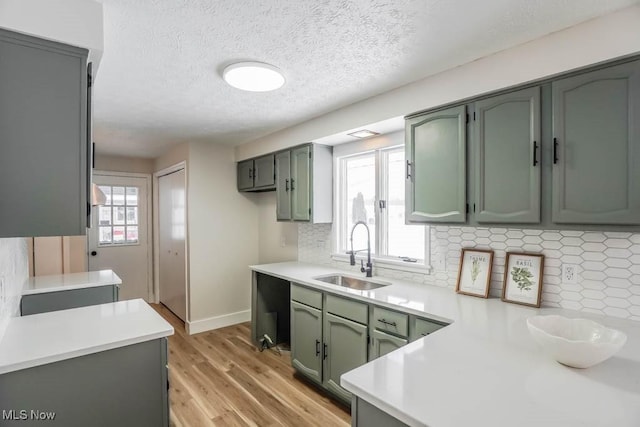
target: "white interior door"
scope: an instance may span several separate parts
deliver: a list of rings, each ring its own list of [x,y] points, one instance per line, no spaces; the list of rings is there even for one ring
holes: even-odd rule
[[[112,269],[122,280],[119,296],[120,300],[139,298],[150,301],[150,285],[151,256],[149,245],[149,220],[148,201],[150,177],[140,176],[119,176],[108,174],[94,173],[93,180],[108,197],[105,205],[93,207],[92,216],[92,227],[89,231],[89,271]]]
[[[187,321],[186,312],[186,249],[185,245],[186,227],[186,190],[185,171],[183,169],[158,177],[158,256],[159,264],[158,268],[159,300],[183,321]]]

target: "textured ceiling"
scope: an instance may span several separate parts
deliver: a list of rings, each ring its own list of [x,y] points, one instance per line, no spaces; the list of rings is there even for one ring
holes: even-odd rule
[[[159,156],[173,143],[198,140],[234,144],[242,143],[438,72],[638,2],[632,0],[225,0],[103,0],[105,21],[105,53],[96,79],[94,111],[94,134],[98,152],[147,157]],[[287,81],[282,90],[266,93],[242,92],[225,84],[220,76],[224,66],[240,60],[255,60],[273,64],[284,71]]]

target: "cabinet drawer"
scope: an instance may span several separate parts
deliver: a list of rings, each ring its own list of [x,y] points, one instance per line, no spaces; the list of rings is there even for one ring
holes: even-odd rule
[[[368,312],[367,305],[362,303],[347,299],[334,296],[328,294],[326,302],[326,311],[328,312],[347,319],[364,324],[367,324],[367,317]]]
[[[321,292],[309,289],[292,283],[291,288],[291,299],[293,300],[307,305],[322,310],[322,294]]]
[[[379,307],[373,307],[373,315],[372,324],[374,328],[392,333],[404,337],[408,336],[408,315]]]
[[[417,318],[416,321],[415,335],[416,339],[420,338],[436,331],[440,329],[445,326],[441,324],[431,321],[424,319]]]

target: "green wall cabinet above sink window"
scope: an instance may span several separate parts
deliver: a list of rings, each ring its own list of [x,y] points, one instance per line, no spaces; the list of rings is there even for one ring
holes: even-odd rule
[[[406,116],[406,223],[422,223],[482,226],[497,225],[526,228],[635,231],[640,228],[640,59],[619,61],[587,70],[583,70],[491,95],[486,95],[454,107]]]

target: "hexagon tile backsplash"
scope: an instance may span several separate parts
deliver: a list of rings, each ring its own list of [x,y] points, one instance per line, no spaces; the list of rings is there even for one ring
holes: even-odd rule
[[[405,279],[440,286],[455,287],[461,248],[474,247],[495,250],[491,284],[491,296],[501,296],[506,251],[540,253],[545,254],[542,305],[571,309],[640,321],[640,233],[575,231],[434,226],[430,230],[431,242],[431,262],[434,269],[433,274],[420,274],[380,268],[375,269],[376,275]],[[302,261],[348,268],[348,263],[331,260],[331,224],[299,224],[298,259]],[[577,284],[562,283],[562,264],[577,265]],[[435,268],[444,265],[444,269]]]
[[[0,292],[0,341],[4,334],[9,318],[18,315],[20,298],[25,280],[28,276],[28,261],[27,244],[25,238],[4,238],[0,240],[0,282],[2,282]]]

